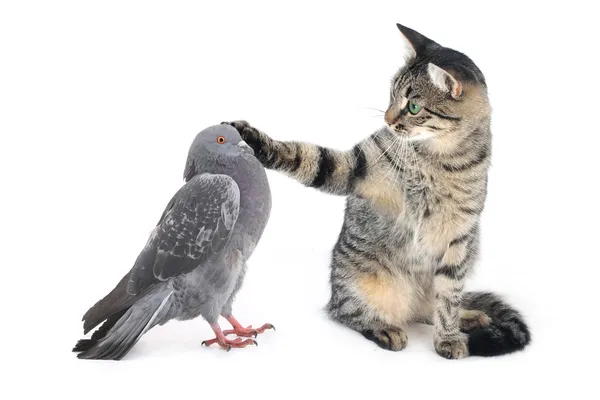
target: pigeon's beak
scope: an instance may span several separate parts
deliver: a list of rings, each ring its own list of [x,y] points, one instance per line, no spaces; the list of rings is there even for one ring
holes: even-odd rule
[[[243,152],[249,154],[254,155],[254,151],[253,150],[246,142],[242,140],[237,145],[241,148]]]

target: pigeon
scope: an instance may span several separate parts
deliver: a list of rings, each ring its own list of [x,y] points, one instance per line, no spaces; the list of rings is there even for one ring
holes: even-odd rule
[[[87,311],[83,317],[84,336],[98,326],[89,339],[80,339],[73,349],[79,359],[121,360],[144,334],[157,325],[162,325],[171,320],[190,320],[200,316],[209,323],[216,337],[201,343],[207,346],[217,344],[228,351],[232,348],[241,348],[258,343],[252,338],[275,326],[267,323],[258,328],[245,327],[232,315],[232,303],[243,282],[247,267],[246,263],[259,241],[268,222],[271,210],[271,194],[266,172],[250,147],[242,139],[236,129],[229,125],[221,124],[209,127],[197,134],[189,150],[184,172],[185,183],[176,193],[169,202],[130,271],[124,276],[112,291]],[[218,321],[223,316],[231,325],[233,329],[222,331]],[[238,335],[236,339],[226,338],[231,334]]]

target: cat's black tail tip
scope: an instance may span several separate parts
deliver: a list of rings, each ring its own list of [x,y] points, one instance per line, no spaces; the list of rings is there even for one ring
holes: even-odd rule
[[[521,320],[519,324],[514,324],[515,320],[510,323],[502,323],[498,325],[491,324],[490,326],[476,329],[469,333],[468,346],[470,355],[487,357],[498,356],[523,350],[531,341],[531,335],[528,328]]]
[[[463,297],[463,308],[467,310],[478,310],[483,312],[492,320],[489,325],[480,327],[469,332],[468,346],[470,355],[487,357],[507,354],[523,350],[532,340],[530,330],[520,312],[506,302],[498,294],[486,292],[466,292]]]

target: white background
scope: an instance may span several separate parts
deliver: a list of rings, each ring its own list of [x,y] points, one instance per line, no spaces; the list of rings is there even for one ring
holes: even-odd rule
[[[302,398],[310,395],[327,398],[466,398],[497,398],[585,393],[590,399],[598,353],[598,209],[599,79],[597,14],[585,2],[478,2],[442,1],[344,2],[304,1],[295,5],[287,2],[53,2],[5,1],[0,7],[0,106],[2,209],[2,339],[3,391],[18,390],[11,399],[35,393],[98,398],[134,398],[184,395],[188,398]],[[526,315],[535,340],[525,352],[491,359],[444,360],[434,352],[430,327],[418,326],[409,331],[409,347],[398,353],[383,351],[357,334],[326,319],[323,308],[329,296],[328,275],[329,254],[341,226],[344,199],[324,195],[269,171],[274,201],[270,223],[251,261],[246,281],[233,309],[244,324],[274,323],[278,330],[258,336],[260,346],[227,352],[199,345],[213,334],[205,321],[171,322],[148,333],[122,362],[81,361],[69,350],[82,335],[81,315],[112,288],[133,263],[171,195],[180,187],[187,150],[197,131],[226,120],[245,119],[277,139],[298,139],[346,149],[384,124],[381,114],[367,107],[386,109],[389,80],[402,61],[404,43],[394,23],[410,26],[440,43],[467,53],[486,74],[493,110],[494,147],[488,201],[483,220],[481,262],[468,288],[498,291]]]

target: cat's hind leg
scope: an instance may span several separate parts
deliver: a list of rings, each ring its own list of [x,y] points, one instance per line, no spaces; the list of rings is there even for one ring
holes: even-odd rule
[[[492,319],[484,312],[479,310],[464,309],[462,307],[459,311],[460,325],[460,330],[465,333],[469,333],[476,329],[488,327],[492,323]],[[418,316],[410,322],[413,323],[420,323],[429,325],[433,325],[433,313],[427,315]]]
[[[402,327],[389,324],[383,321],[379,318],[358,298],[350,298],[351,295],[346,295],[343,290],[332,296],[327,306],[327,312],[330,318],[345,325],[361,334],[367,339],[373,342],[383,349],[394,351],[399,351],[405,348],[408,342],[408,336]]]
[[[411,311],[410,291],[407,287],[410,283],[393,277],[385,271],[384,267],[377,265],[373,262],[365,262],[359,267],[355,264],[348,265],[335,258],[332,264],[331,283],[332,294],[326,309],[329,317],[360,333],[366,338],[374,342],[381,348],[394,351],[404,350],[408,342],[408,336],[403,328],[410,317]]]

